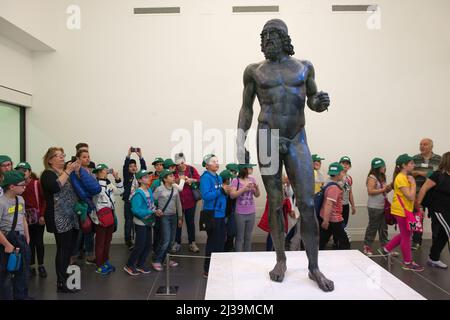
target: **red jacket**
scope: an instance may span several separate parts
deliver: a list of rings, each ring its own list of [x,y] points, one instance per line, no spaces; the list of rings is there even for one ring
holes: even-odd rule
[[[196,204],[191,187],[191,186],[186,183],[185,182],[182,192],[180,193],[180,197],[183,210],[193,208]],[[184,174],[186,177],[195,179],[198,181],[197,185],[199,185],[200,177],[200,176],[198,172],[194,167],[187,165],[186,166],[186,172],[185,170]],[[175,179],[179,179],[179,171],[178,168],[174,175]]]
[[[264,212],[258,224],[258,227],[267,232],[270,232],[269,222],[268,219],[268,201],[266,198],[266,203]],[[290,202],[289,198],[285,198],[282,205],[283,207],[283,212],[285,227],[285,231],[287,234],[288,230],[288,221],[287,217],[288,215],[292,210],[291,202]]]
[[[42,188],[39,180],[31,179],[27,184],[24,192],[22,196],[25,202],[25,209],[33,208],[39,210],[39,217],[43,217],[45,212],[46,204]],[[37,187],[37,191],[38,199],[36,199],[36,185]]]

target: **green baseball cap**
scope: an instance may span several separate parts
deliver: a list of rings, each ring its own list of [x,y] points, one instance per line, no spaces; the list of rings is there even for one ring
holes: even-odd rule
[[[164,159],[160,157],[157,157],[152,163],[152,165],[154,165],[158,163],[164,163]]]
[[[103,170],[104,169],[109,169],[107,165],[105,164],[98,164],[92,172],[95,174],[96,173],[99,171]]]
[[[334,162],[329,165],[328,175],[332,176],[336,176],[337,175],[344,170],[343,166],[339,163],[338,162]]]
[[[151,173],[151,171],[148,171],[143,169],[135,173],[135,176],[137,180],[138,180],[147,175],[150,175]]]
[[[4,163],[4,162],[8,162],[8,161],[12,163],[12,161],[10,157],[6,155],[0,155],[0,165]]]
[[[244,168],[252,168],[256,166],[256,164],[238,164],[239,171]]]
[[[320,161],[325,160],[325,158],[321,158],[319,155],[315,154],[313,154],[312,157],[312,161],[315,162],[322,162]]]
[[[405,153],[397,157],[396,161],[396,165],[401,166],[399,165],[406,164],[414,159],[412,157]]]
[[[384,160],[380,158],[375,158],[371,161],[371,165],[372,169],[374,169],[381,168],[386,166]]]
[[[230,163],[226,165],[226,169],[229,171],[237,171],[235,172],[239,171],[239,167],[238,164],[234,163]]]
[[[169,167],[174,166],[176,166],[176,164],[173,160],[169,158],[169,159],[164,160],[163,167],[164,165],[164,169],[169,169]]]
[[[202,166],[205,167],[206,167],[207,162],[209,162],[209,161],[212,157],[216,157],[215,156],[214,154],[209,154],[205,156],[204,157],[202,162]]]
[[[23,169],[30,170],[31,172],[31,167],[29,163],[27,162],[20,162],[15,168],[15,170]]]
[[[3,180],[0,185],[2,187],[8,186],[10,185],[14,185],[19,183],[25,181],[25,176],[23,172],[12,170],[14,171],[9,171],[4,173],[3,176]]]
[[[346,162],[348,162],[351,166],[351,160],[348,156],[344,156],[340,159],[339,163]]]
[[[162,180],[167,176],[174,173],[175,172],[167,169],[164,169],[164,170],[160,172],[159,177]]]
[[[232,172],[228,170],[224,170],[219,174],[222,179],[224,180],[231,179],[235,177],[232,173]]]

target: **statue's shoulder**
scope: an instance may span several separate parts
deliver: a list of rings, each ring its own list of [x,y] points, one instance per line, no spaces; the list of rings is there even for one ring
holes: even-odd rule
[[[313,64],[308,60],[298,60],[302,65],[308,68],[313,68]]]
[[[253,63],[248,65],[245,70],[244,73],[245,74],[249,74],[247,75],[254,74],[255,71],[261,66],[263,62],[259,62],[257,63]]]

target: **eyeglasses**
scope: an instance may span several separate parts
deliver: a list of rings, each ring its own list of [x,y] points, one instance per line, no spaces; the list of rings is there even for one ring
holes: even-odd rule
[[[21,187],[26,187],[26,184],[17,184],[14,186]]]
[[[56,157],[65,158],[66,156],[66,154],[55,154],[50,157],[52,158]]]

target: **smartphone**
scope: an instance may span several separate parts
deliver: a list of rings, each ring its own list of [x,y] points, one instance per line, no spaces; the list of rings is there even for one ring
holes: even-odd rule
[[[109,174],[113,174],[113,169],[108,169],[107,172]]]
[[[136,152],[137,150],[137,148],[131,147],[130,150],[132,152]]]
[[[76,156],[72,156],[71,159],[71,161],[69,162],[73,163],[77,161],[77,157]]]

